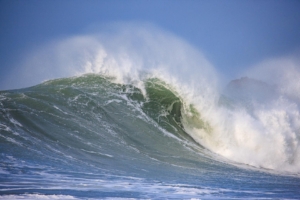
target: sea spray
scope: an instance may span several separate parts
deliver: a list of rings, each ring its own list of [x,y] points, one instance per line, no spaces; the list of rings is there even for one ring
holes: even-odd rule
[[[265,91],[259,92],[260,85],[256,86],[259,80],[241,80],[242,84],[239,89],[231,88],[222,90],[219,84],[220,82],[216,71],[200,52],[185,42],[173,35],[153,27],[139,28],[129,25],[125,27],[115,27],[113,32],[104,32],[75,36],[53,42],[40,48],[38,52],[30,52],[24,64],[15,72],[14,76],[26,85],[34,84],[44,80],[62,77],[79,76],[88,73],[95,73],[105,77],[109,77],[113,84],[130,85],[140,90],[145,99],[149,99],[146,84],[149,79],[157,79],[178,98],[181,103],[181,110],[180,119],[184,130],[198,143],[212,152],[220,155],[234,162],[250,165],[255,167],[271,169],[282,172],[299,173],[300,168],[299,153],[299,110],[297,96],[293,95],[291,86],[299,87],[285,80],[299,80],[297,73],[292,73],[295,68],[290,68],[281,80],[273,91],[271,83]],[[257,94],[259,93],[266,94],[267,91],[273,94],[266,97]],[[163,112],[171,112],[166,107]]]

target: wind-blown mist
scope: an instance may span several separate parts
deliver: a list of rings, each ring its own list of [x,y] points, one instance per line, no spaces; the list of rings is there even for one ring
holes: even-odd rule
[[[216,85],[216,79],[214,75],[213,68],[200,52],[179,38],[169,33],[149,25],[142,28],[132,24],[125,25],[114,25],[110,26],[109,31],[105,31],[82,35],[72,36],[68,38],[53,41],[38,48],[24,56],[25,58],[6,81],[12,87],[20,88],[26,86],[34,85],[46,80],[57,78],[81,75],[85,73],[99,73],[113,76],[118,78],[118,81],[123,82],[130,80],[138,81],[141,75],[140,71],[147,71],[164,70],[170,72],[183,80],[187,80],[193,77],[203,77],[197,81],[208,81]],[[20,81],[11,80],[12,77]]]
[[[232,133],[233,140],[228,143],[221,154],[233,160],[255,166],[273,169],[281,171],[287,171],[299,173],[300,167],[300,153],[299,149],[300,129],[299,99],[300,89],[299,85],[300,83],[299,63],[297,57],[287,57],[285,58],[275,59],[263,62],[245,72],[244,74],[254,79],[244,78],[233,81],[227,86],[225,93],[235,104],[233,111],[230,118],[231,122],[227,131]]]
[[[195,141],[212,152],[220,155],[229,160],[231,164],[238,163],[250,165],[255,167],[271,169],[282,172],[300,173],[300,81],[299,62],[289,58],[283,62],[275,60],[263,66],[258,66],[246,73],[249,78],[236,79],[222,88],[219,84],[218,72],[205,58],[202,53],[176,36],[153,27],[139,28],[132,26],[124,26],[120,28],[113,27],[113,31],[75,36],[50,43],[33,52],[28,53],[24,62],[7,79],[7,84],[13,87],[23,87],[37,84],[43,81],[58,78],[82,75],[88,73],[94,73],[113,78],[114,83],[125,84],[131,84],[140,89],[146,99],[145,81],[154,78],[161,80],[176,94],[182,103],[181,118],[184,129]]]

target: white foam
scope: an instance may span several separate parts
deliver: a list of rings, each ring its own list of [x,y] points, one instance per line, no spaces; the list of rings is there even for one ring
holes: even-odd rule
[[[257,167],[271,169],[282,172],[286,172],[300,174],[300,99],[300,89],[298,86],[300,82],[299,63],[285,60],[276,60],[271,62],[272,66],[263,64],[263,67],[254,68],[254,72],[246,74],[259,77],[271,85],[273,84],[277,91],[277,97],[276,95],[263,101],[256,101],[254,97],[256,96],[255,91],[247,96],[247,98],[241,101],[248,101],[246,106],[236,106],[235,110],[223,108],[218,106],[212,107],[212,112],[201,112],[203,119],[208,121],[213,130],[209,133],[203,129],[196,128],[196,127],[186,123],[185,127],[194,139],[212,151],[221,155],[233,161],[246,164]],[[245,86],[242,91],[248,90]]]
[[[14,124],[15,125],[20,126],[18,127],[22,127],[22,126],[18,121],[13,118],[9,118],[10,122]]]
[[[3,130],[9,132],[10,131],[11,133],[11,129],[7,126],[5,124],[1,124],[0,122],[0,130]]]
[[[67,115],[69,115],[69,114],[65,112],[56,106],[54,105],[53,107],[63,113]]]

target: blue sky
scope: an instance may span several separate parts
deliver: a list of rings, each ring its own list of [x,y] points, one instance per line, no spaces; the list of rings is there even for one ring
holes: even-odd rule
[[[18,0],[0,0],[0,90],[4,88],[2,80],[16,67],[22,67],[16,65],[26,52],[52,40],[86,32],[92,25],[100,25],[123,21],[128,22],[137,21],[141,23],[151,23],[178,36],[203,52],[206,57],[215,67],[221,73],[233,78],[246,68],[265,59],[299,53],[300,49],[300,1],[292,0],[276,1],[272,0],[256,1],[240,1],[236,0],[226,1],[194,1],[190,0],[184,1],[151,1],[147,0],[135,1],[131,0],[127,1],[118,0],[106,1],[84,0],[44,1],[30,0],[26,1]]]

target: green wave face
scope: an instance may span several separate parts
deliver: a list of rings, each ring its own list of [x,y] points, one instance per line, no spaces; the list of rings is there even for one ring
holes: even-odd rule
[[[167,130],[180,136],[191,139],[191,137],[185,132],[184,127],[185,126],[192,128],[202,129],[209,133],[213,130],[212,129],[208,122],[203,121],[200,114],[192,104],[187,104],[171,87],[162,81],[158,79],[151,79],[146,82],[146,90],[148,99],[145,103],[143,107],[146,113],[154,119],[163,127],[167,129]]]
[[[144,97],[140,89],[131,85],[123,85],[114,83],[114,79],[92,74],[79,77],[53,80],[33,87],[19,90],[1,92],[1,114],[0,118],[1,124],[1,151],[9,156],[12,144],[20,158],[32,160],[34,155],[34,160],[44,163],[65,163],[68,167],[76,168],[81,165],[70,164],[74,161],[83,163],[87,167],[96,166],[100,167],[114,165],[117,170],[122,170],[130,163],[124,160],[139,159],[141,165],[149,165],[146,157],[165,163],[171,163],[179,165],[195,165],[195,160],[199,160],[198,153],[202,151],[202,147],[195,143],[193,139],[186,133],[182,122],[183,118],[196,127],[207,128],[205,123],[200,120],[200,115],[191,105],[189,110],[185,110],[182,100],[168,85],[158,79],[149,79],[144,82],[146,94]],[[179,159],[184,156],[185,162]],[[190,116],[184,116],[187,111]],[[131,168],[136,166],[127,166]]]

